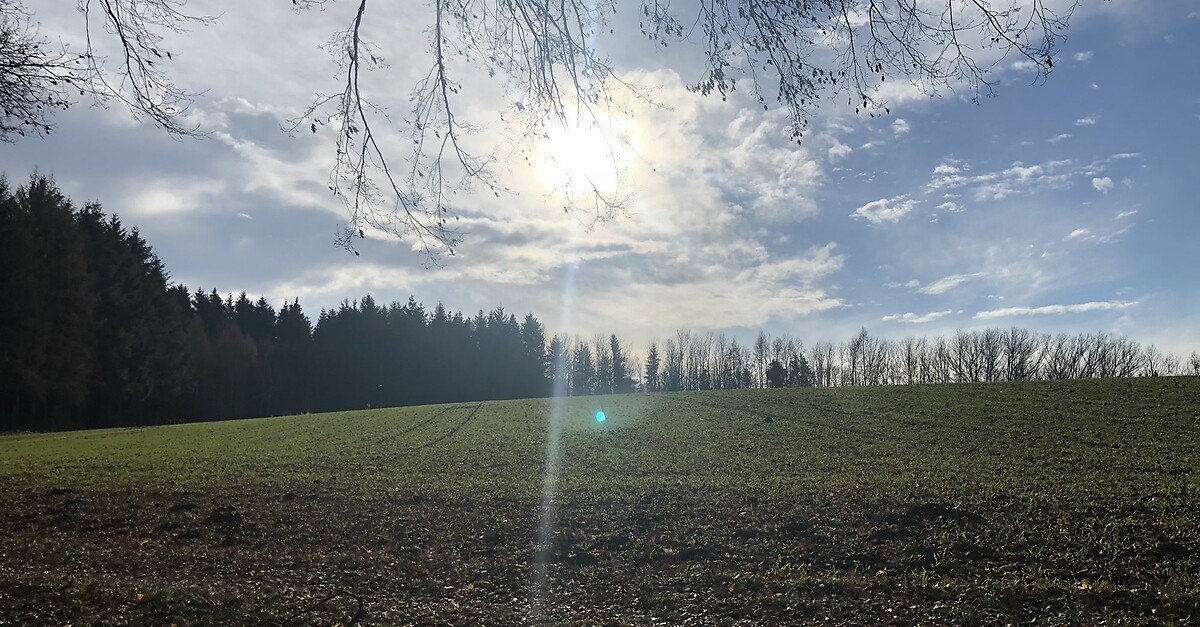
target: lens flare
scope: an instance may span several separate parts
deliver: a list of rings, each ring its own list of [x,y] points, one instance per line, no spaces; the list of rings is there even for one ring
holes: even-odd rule
[[[595,415],[595,419],[597,423],[602,423],[606,421],[606,414],[602,411],[597,411]]]
[[[551,402],[545,457],[546,461],[543,479],[541,512],[536,539],[537,553],[534,559],[530,602],[531,624],[542,624],[546,622],[546,595],[549,583],[553,533],[557,519],[557,496],[559,476],[559,446],[565,409],[565,400],[568,392],[565,379],[555,378],[554,396]],[[562,328],[569,331],[572,306],[576,265],[568,264],[565,270],[563,293]],[[555,372],[565,371],[566,364],[556,362],[554,366]]]

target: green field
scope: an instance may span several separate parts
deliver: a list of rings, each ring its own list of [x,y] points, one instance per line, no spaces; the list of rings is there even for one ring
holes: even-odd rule
[[[674,393],[565,399],[555,464],[547,465],[552,399],[458,404],[136,429],[0,437],[0,624],[284,624],[474,624],[1031,624],[1200,624],[1200,377],[1006,384]]]

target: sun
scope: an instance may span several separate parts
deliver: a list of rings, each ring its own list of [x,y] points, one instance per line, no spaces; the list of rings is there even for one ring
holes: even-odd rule
[[[635,153],[627,120],[619,117],[604,117],[596,119],[579,120],[548,125],[535,152],[534,167],[540,181],[548,190],[571,197],[589,193],[612,194],[622,187],[631,159]]]

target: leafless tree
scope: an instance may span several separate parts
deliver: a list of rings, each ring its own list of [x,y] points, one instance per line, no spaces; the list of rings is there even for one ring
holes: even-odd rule
[[[956,380],[955,354],[950,345],[945,338],[939,336],[935,339],[930,360],[931,366],[931,372],[930,383],[948,383]]]
[[[714,349],[715,364],[712,369],[714,373],[714,387],[721,389],[734,389],[751,386],[753,382],[744,381],[743,372],[749,370],[750,358],[750,352],[738,342],[736,338],[731,338],[720,332],[717,337]]]
[[[1179,356],[1174,354],[1167,354],[1162,358],[1161,376],[1178,376],[1184,373],[1183,366]]]
[[[1015,328],[958,331],[951,337],[918,338],[910,336],[898,342],[872,336],[863,328],[851,339],[836,345],[828,341],[814,342],[806,352],[802,341],[786,333],[772,338],[761,332],[756,340],[763,359],[783,365],[788,372],[786,385],[857,386],[986,382],[1148,376],[1200,375],[1200,353],[1193,353],[1188,361],[1171,354],[1164,354],[1152,345],[1142,346],[1132,339],[1107,333],[1042,335]],[[683,328],[662,346],[662,388],[680,390],[767,387],[767,383],[757,381],[752,373],[758,359],[757,353],[725,334],[697,334]],[[811,371],[811,380],[799,377],[804,359]],[[596,355],[604,352],[597,346]]]
[[[1011,327],[1003,336],[1003,351],[1005,362],[1004,366],[1005,378],[1010,381],[1021,381],[1036,378],[1039,365],[1037,348],[1038,344],[1036,336],[1027,330],[1015,327]]]
[[[976,333],[976,342],[980,357],[982,372],[982,380],[986,382],[992,382],[1004,380],[1003,360],[1004,332],[999,329],[990,328]]]
[[[921,384],[927,384],[933,382],[933,352],[925,338],[921,338],[918,342],[918,370],[917,381]]]
[[[1069,338],[1064,332],[1054,336],[1048,335],[1043,336],[1041,350],[1045,356],[1043,363],[1042,375],[1045,379],[1056,380],[1069,378],[1073,368],[1073,361],[1070,355]]]
[[[1111,361],[1109,375],[1115,377],[1130,377],[1135,376],[1142,365],[1142,358],[1141,349],[1138,343],[1128,338],[1116,338],[1111,350]]]
[[[591,341],[591,351],[595,365],[594,394],[611,394],[613,390],[612,364],[613,360],[609,339],[601,334],[595,334]]]
[[[923,382],[920,377],[920,358],[923,350],[924,338],[919,339],[913,336],[907,336],[901,342],[899,353],[902,361],[901,380],[905,385],[912,385]]]
[[[314,86],[316,97],[294,120],[293,129],[334,130],[330,189],[346,203],[349,219],[340,242],[351,249],[367,228],[418,240],[430,254],[454,251],[462,239],[451,223],[458,191],[483,188],[499,195],[506,189],[494,155],[475,153],[464,139],[480,127],[461,116],[463,71],[485,72],[517,97],[512,114],[527,139],[540,137],[547,126],[579,119],[598,122],[607,111],[619,111],[618,91],[649,101],[653,95],[622,79],[595,44],[597,34],[615,29],[619,0],[432,0],[429,18],[427,70],[414,88],[408,114],[395,120],[367,98],[369,81],[386,82],[385,45],[363,38],[375,4],[364,0],[291,0],[298,13],[314,7],[343,9],[345,26],[325,46],[340,67],[332,90]],[[907,81],[932,95],[962,87],[976,98],[990,93],[1000,78],[991,68],[1015,54],[1035,69],[1037,81],[1049,73],[1075,2],[1040,0],[808,0],[704,0],[683,4],[641,0],[640,30],[650,41],[663,46],[689,39],[701,45],[703,67],[692,86],[696,93],[726,97],[744,84],[763,107],[777,106],[787,112],[793,137],[799,141],[816,106],[831,96],[842,97],[857,112],[872,115],[889,110],[878,89],[886,81]],[[6,138],[24,131],[49,132],[48,110],[66,106],[66,86],[103,101],[118,101],[173,134],[199,134],[186,115],[194,93],[173,83],[169,37],[215,21],[215,17],[185,12],[186,0],[79,0],[87,50],[46,52],[16,0],[0,0],[4,16],[0,54],[2,98],[27,107],[12,108],[1,130]],[[620,214],[629,198],[628,189],[604,190],[593,185],[584,199],[568,199],[567,207],[601,220]],[[386,135],[409,135],[412,151],[398,155],[384,149]],[[117,51],[107,60],[97,53],[102,48]],[[12,61],[34,58],[33,69]]]
[[[895,352],[893,343],[883,338],[869,336],[864,343],[862,385],[891,385],[895,379],[895,374],[892,370],[892,357]]]
[[[760,330],[755,339],[753,347],[753,355],[756,369],[755,372],[755,378],[757,386],[761,388],[766,386],[765,373],[768,359],[767,359],[770,341],[768,336],[764,331]]]
[[[1164,355],[1153,345],[1148,345],[1142,349],[1142,367],[1138,373],[1142,376],[1161,376],[1163,373],[1163,363]]]
[[[861,385],[863,365],[865,346],[869,336],[865,328],[861,328],[859,332],[852,338],[839,346],[839,354],[841,358],[841,369],[842,379],[841,384],[845,386],[854,386]]]
[[[953,381],[960,382],[976,382],[981,380],[981,360],[974,334],[958,330],[950,340],[950,367]]]
[[[687,373],[685,389],[696,390],[711,389],[711,371],[709,367],[710,361],[709,357],[712,351],[711,347],[714,342],[714,335],[709,332],[704,334],[688,334],[687,351],[686,356],[685,369]]]
[[[820,341],[813,344],[809,353],[809,361],[814,373],[816,385],[822,387],[834,386],[836,381],[835,348],[831,342],[825,341]]]
[[[667,391],[676,391],[684,389],[683,384],[684,375],[683,370],[683,349],[675,338],[669,338],[663,343],[662,368],[663,373],[662,386]]]
[[[732,362],[730,348],[730,338],[723,332],[715,336],[712,348],[711,361],[709,369],[712,373],[712,385],[714,389],[727,389],[736,386],[736,367]]]

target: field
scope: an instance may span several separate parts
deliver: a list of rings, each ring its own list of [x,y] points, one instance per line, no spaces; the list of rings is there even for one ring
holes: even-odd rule
[[[1200,624],[1200,377],[951,386],[701,392],[459,404],[137,429],[0,437],[0,625],[217,624],[934,624]],[[550,429],[556,409],[561,429]]]

